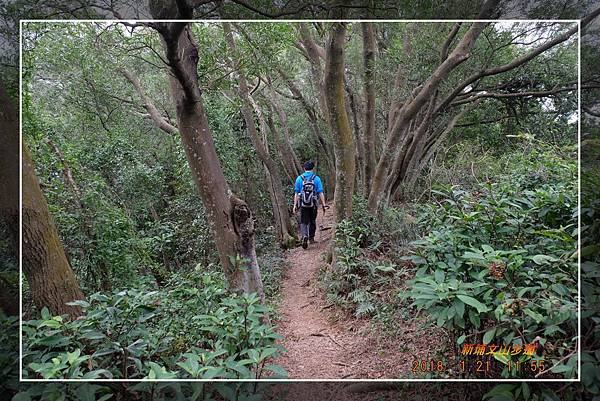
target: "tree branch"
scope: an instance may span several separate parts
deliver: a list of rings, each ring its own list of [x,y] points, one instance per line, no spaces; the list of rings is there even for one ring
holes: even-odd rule
[[[444,61],[448,56],[449,48],[459,31],[462,24],[462,22],[459,22],[455,23],[450,32],[442,47],[440,54],[440,63]]]
[[[555,88],[550,90],[542,91],[536,91],[516,92],[510,93],[492,92],[488,92],[480,93],[474,96],[452,102],[449,106],[455,106],[472,102],[482,98],[505,98],[528,97],[548,97],[555,94],[566,91],[572,91],[577,89],[575,85],[575,87],[567,87]]]
[[[156,107],[151,99],[147,96],[138,79],[138,78],[129,71],[123,68],[122,67],[119,71],[132,85],[140,97],[144,104],[144,108],[148,111],[150,117],[157,127],[170,134],[178,134],[178,129],[165,119]]]
[[[436,109],[436,115],[450,104],[454,98],[460,94],[465,88],[474,82],[484,77],[494,75],[514,69],[530,61],[542,53],[555,46],[569,39],[578,29],[577,25],[554,39],[548,41],[542,45],[506,64],[499,66],[485,69],[473,74],[461,82],[439,105]],[[581,21],[582,28],[591,22],[596,16],[600,15],[600,6]]]
[[[270,13],[262,10],[254,6],[248,2],[243,0],[231,0],[232,2],[250,10],[259,15],[268,18],[272,19],[279,18],[284,16],[293,15],[301,12],[312,6],[312,3],[305,4],[298,8],[293,10],[287,11],[283,11],[276,13]]]

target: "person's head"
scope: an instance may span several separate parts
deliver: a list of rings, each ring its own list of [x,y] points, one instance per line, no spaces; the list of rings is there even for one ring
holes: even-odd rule
[[[306,161],[303,166],[305,171],[312,171],[314,168],[314,163],[311,161]]]

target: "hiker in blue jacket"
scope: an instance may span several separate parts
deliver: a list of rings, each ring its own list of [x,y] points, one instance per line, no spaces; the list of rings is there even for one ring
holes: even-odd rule
[[[325,212],[326,207],[321,178],[314,173],[314,162],[308,161],[303,165],[305,172],[296,178],[294,189],[295,194],[294,197],[293,209],[294,215],[300,208],[300,229],[302,237],[302,245],[303,249],[307,249],[309,241],[315,244],[316,221],[319,203]]]

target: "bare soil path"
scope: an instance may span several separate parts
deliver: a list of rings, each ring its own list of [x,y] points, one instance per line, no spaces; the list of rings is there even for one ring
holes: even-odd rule
[[[347,317],[340,319],[340,312],[325,301],[323,293],[315,284],[317,272],[325,263],[323,258],[334,230],[320,231],[317,227],[316,244],[310,244],[307,250],[298,247],[288,252],[287,256],[290,264],[283,286],[283,298],[280,308],[282,315],[278,331],[285,338],[280,343],[288,350],[274,362],[287,369],[290,378],[302,379],[383,378],[392,378],[407,377],[410,372],[414,350],[407,350],[411,345],[398,340],[377,338],[363,334],[368,323],[363,320]],[[420,339],[422,335],[412,322],[398,322],[406,325],[409,343],[418,338],[423,341],[427,341],[427,335]],[[320,210],[317,220],[317,226],[331,227],[333,223],[333,210],[328,210],[324,216]]]

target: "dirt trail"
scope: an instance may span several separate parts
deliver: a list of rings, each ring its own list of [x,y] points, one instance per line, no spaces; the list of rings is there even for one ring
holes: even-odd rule
[[[280,306],[282,317],[277,331],[285,337],[281,344],[288,350],[274,362],[281,365],[288,371],[290,378],[314,379],[353,378],[393,378],[409,371],[412,357],[398,354],[399,344],[395,342],[384,344],[380,341],[365,336],[357,332],[367,323],[356,319],[348,319],[341,323],[332,323],[333,307],[325,302],[323,294],[315,285],[316,273],[324,264],[323,255],[326,250],[334,230],[319,231],[317,227],[316,244],[310,244],[306,251],[300,247],[290,250],[287,256],[290,264],[283,286],[284,298]],[[323,220],[322,210],[318,214],[317,225],[328,227],[333,226],[333,211],[328,209]]]

